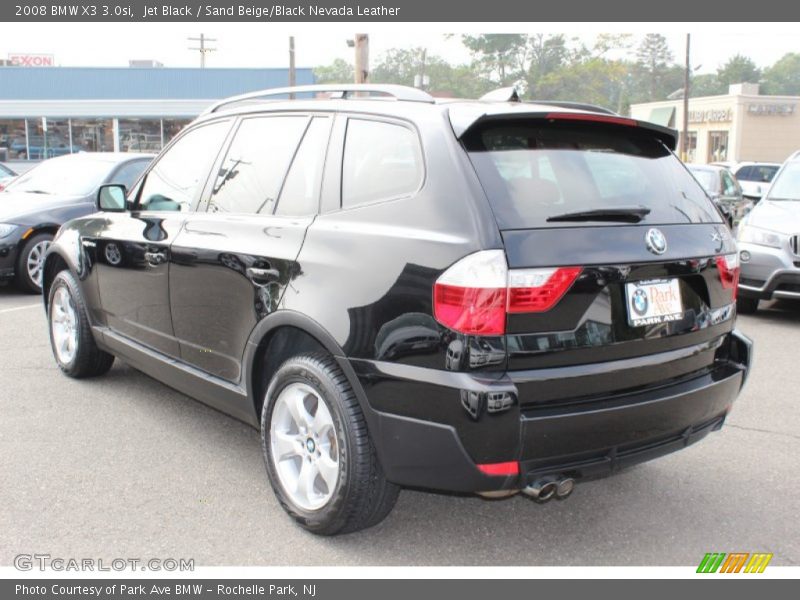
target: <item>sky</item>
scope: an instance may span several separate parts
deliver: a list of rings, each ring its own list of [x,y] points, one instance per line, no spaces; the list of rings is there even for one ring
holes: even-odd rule
[[[677,61],[683,63],[686,31],[692,32],[692,63],[699,73],[713,72],[730,57],[737,53],[748,55],[761,67],[767,66],[788,52],[800,52],[800,40],[791,24],[666,24],[622,24],[616,23],[594,24],[373,24],[356,26],[351,24],[195,23],[88,23],[0,24],[0,59],[11,53],[33,53],[54,54],[57,66],[128,66],[128,59],[155,59],[170,67],[199,67],[199,53],[188,48],[197,44],[186,39],[202,33],[217,40],[212,45],[218,49],[207,56],[207,67],[286,67],[288,62],[288,36],[294,34],[296,39],[296,63],[298,67],[312,67],[329,63],[337,57],[352,61],[352,50],[346,44],[357,27],[370,35],[370,49],[373,62],[389,48],[426,47],[429,52],[454,63],[468,62],[469,54],[460,41],[460,33],[505,32],[530,33],[535,32],[564,33],[590,44],[598,33],[604,32],[644,34],[651,31],[658,31],[666,36]],[[447,37],[447,31],[461,32]]]

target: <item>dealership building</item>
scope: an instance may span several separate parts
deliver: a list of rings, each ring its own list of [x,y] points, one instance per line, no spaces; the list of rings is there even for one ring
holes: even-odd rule
[[[157,152],[182,128],[215,101],[230,96],[262,89],[287,86],[289,79],[289,69],[273,68],[258,69],[166,68],[156,66],[121,68],[34,67],[0,66],[0,160],[40,159],[82,151]],[[296,71],[297,85],[314,83],[312,69],[301,68]]]
[[[743,83],[729,86],[729,94],[715,96],[690,98],[688,112],[688,151],[687,162],[704,163],[723,161],[751,161],[782,162],[791,154],[800,149],[800,115],[798,111],[799,96],[769,96],[759,94],[759,84]],[[683,124],[683,99],[631,105],[631,117],[652,122],[682,130]]]

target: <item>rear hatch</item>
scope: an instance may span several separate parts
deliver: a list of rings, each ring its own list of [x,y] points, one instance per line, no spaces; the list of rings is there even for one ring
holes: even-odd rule
[[[509,271],[509,305],[505,329],[509,371],[518,381],[522,409],[546,409],[671,384],[709,372],[726,351],[725,334],[732,330],[738,265],[735,244],[717,209],[671,150],[665,130],[618,117],[569,112],[539,115],[481,119],[468,128],[461,138],[489,200],[503,238]]]

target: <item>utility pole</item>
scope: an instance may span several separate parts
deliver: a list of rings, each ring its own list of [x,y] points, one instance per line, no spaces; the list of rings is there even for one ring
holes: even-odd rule
[[[190,41],[194,41],[199,42],[199,47],[189,47],[190,50],[195,50],[200,52],[201,62],[200,67],[205,69],[206,54],[212,52],[216,51],[216,48],[206,46],[206,42],[215,42],[218,40],[214,38],[207,38],[202,32],[199,38],[193,37],[186,38]]]
[[[681,159],[685,162],[688,158],[688,112],[690,88],[690,34],[686,33],[686,47],[685,66],[684,79],[683,102],[683,116],[681,142]]]
[[[296,77],[295,54],[295,40],[294,36],[289,36],[289,86],[293,88],[296,84]],[[295,93],[290,93],[289,98],[293,100],[295,97]]]
[[[367,83],[369,76],[369,38],[368,34],[356,34],[354,39],[355,55],[355,83]]]

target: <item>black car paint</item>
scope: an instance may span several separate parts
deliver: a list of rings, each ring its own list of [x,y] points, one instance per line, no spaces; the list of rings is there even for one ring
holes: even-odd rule
[[[551,230],[499,231],[471,166],[442,111],[408,108],[425,152],[426,176],[422,189],[409,197],[340,210],[341,155],[347,114],[374,119],[373,105],[348,101],[335,116],[321,195],[320,214],[306,219],[271,216],[241,218],[211,213],[155,213],[133,209],[128,213],[104,213],[76,220],[63,228],[50,252],[45,277],[45,288],[61,263],[77,272],[88,299],[97,343],[147,373],[224,412],[258,427],[264,344],[286,328],[301,329],[338,360],[359,400],[387,478],[401,484],[462,491],[514,488],[528,477],[489,477],[474,465],[519,459],[530,472],[566,472],[583,477],[638,460],[672,449],[677,437],[685,446],[721,424],[748,371],[751,342],[733,331],[733,309],[726,310],[714,287],[703,282],[718,275],[711,257],[736,250],[724,224],[662,226],[672,244],[663,258],[649,254],[644,243],[645,227],[630,225]],[[577,265],[585,267],[572,295],[549,315],[511,315],[508,336],[481,338],[451,331],[432,320],[432,288],[440,273],[472,251],[504,247],[511,267]],[[594,305],[610,321],[610,311],[619,311],[618,287],[628,279],[665,275],[693,277],[698,286],[692,320],[642,328],[633,341],[625,327],[608,333],[601,346],[579,341],[581,317]],[[560,331],[573,337],[542,351],[530,352],[531,341]],[[430,331],[419,344],[419,328],[404,326],[404,315],[429,316]],[[383,352],[379,337],[390,336],[401,351]],[[109,265],[107,244],[117,244],[120,264]],[[269,273],[266,281],[255,281],[251,269]],[[298,110],[319,111],[318,105],[297,103]],[[444,169],[458,177],[433,176]],[[586,435],[596,427],[607,434]]]

